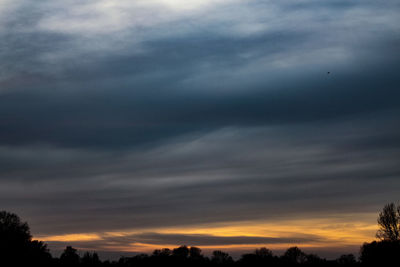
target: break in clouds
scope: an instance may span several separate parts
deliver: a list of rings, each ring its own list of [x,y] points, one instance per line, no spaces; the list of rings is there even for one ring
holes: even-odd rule
[[[24,220],[28,220],[35,235],[114,231],[122,229],[151,229],[130,238],[151,244],[174,240],[201,245],[278,243],[270,237],[234,237],[215,240],[211,237],[184,235],[160,235],[150,230],[162,227],[258,220],[277,221],[281,218],[303,218],[332,213],[343,214],[375,212],[385,203],[398,200],[400,164],[400,95],[399,84],[400,50],[399,1],[370,1],[175,1],[171,0],[133,1],[71,1],[1,1],[0,10],[0,208],[18,213]]]

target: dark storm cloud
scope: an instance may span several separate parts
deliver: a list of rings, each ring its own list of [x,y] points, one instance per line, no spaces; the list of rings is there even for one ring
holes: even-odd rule
[[[2,144],[23,145],[46,143],[63,147],[125,148],[195,131],[207,131],[228,126],[252,126],[288,123],[328,119],[356,113],[399,107],[397,99],[399,95],[397,74],[398,64],[398,39],[383,35],[381,43],[377,45],[375,39],[369,46],[357,41],[358,48],[351,43],[347,46],[359,62],[343,61],[353,68],[324,62],[309,71],[303,73],[303,65],[276,70],[273,63],[257,63],[257,57],[272,62],[280,55],[285,60],[286,55],[315,52],[325,47],[340,44],[336,39],[332,45],[331,38],[320,42],[319,37],[327,34],[309,30],[297,31],[286,29],[247,37],[224,36],[211,33],[159,39],[143,42],[147,52],[137,54],[134,49],[102,55],[89,53],[81,62],[67,54],[65,60],[48,63],[38,58],[42,51],[65,49],[69,43],[74,48],[73,36],[58,37],[45,32],[38,32],[34,42],[31,35],[5,38],[11,57],[5,52],[4,61],[25,69],[4,80],[5,87],[0,102],[0,111],[2,115],[0,139]],[[254,73],[240,73],[240,69],[247,66],[255,68]],[[378,51],[380,56],[372,59],[364,58],[365,54],[376,56]],[[197,74],[205,74],[204,79],[196,79]],[[317,56],[329,56],[329,50]],[[327,70],[332,71],[332,75],[326,75]],[[204,64],[208,67],[198,69]],[[56,46],[50,49],[49,44]],[[215,76],[208,73],[219,73]]]
[[[133,21],[137,16],[129,16],[122,21],[112,22],[117,16],[106,16],[115,9],[98,5],[90,15],[92,2],[81,9],[72,5],[46,3],[32,6],[24,2],[10,14],[0,32],[0,147],[0,200],[3,208],[15,211],[29,221],[34,232],[51,234],[250,220],[301,216],[305,213],[340,212],[373,212],[383,204],[397,197],[399,192],[400,96],[398,72],[400,59],[397,19],[398,3],[389,0],[386,6],[369,1],[335,1],[328,3],[312,1],[270,3],[255,1],[247,6],[240,4],[226,4],[227,9],[208,10],[188,16],[172,12],[171,18],[162,16]],[[156,243],[176,239],[204,244],[240,244],[251,241],[246,237],[217,238],[206,236],[141,234],[130,238]],[[254,238],[252,242],[275,242],[271,240]]]
[[[140,92],[135,97],[135,92],[121,91],[83,96],[76,100],[77,95],[67,96],[39,96],[26,94],[2,96],[1,113],[9,118],[2,121],[1,141],[5,144],[23,144],[48,143],[62,146],[83,147],[122,147],[129,148],[136,145],[194,131],[201,131],[230,126],[256,126],[276,124],[298,123],[316,120],[322,120],[365,112],[367,113],[390,108],[399,108],[399,102],[395,100],[400,97],[394,65],[388,67],[392,68],[384,71],[375,69],[366,72],[367,76],[335,77],[331,78],[321,74],[324,80],[298,86],[294,89],[284,89],[274,88],[270,90],[253,89],[251,93],[238,92],[233,95],[224,94],[213,96],[203,94],[161,91]],[[21,108],[16,110],[12,103],[21,103]]]

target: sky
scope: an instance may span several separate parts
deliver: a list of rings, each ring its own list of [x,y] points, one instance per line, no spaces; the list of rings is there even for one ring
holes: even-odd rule
[[[0,5],[0,209],[14,212],[29,223],[34,238],[44,240],[55,253],[67,245],[107,253],[150,252],[154,249],[182,245],[197,246],[206,251],[217,249],[239,254],[264,246],[278,252],[295,245],[305,250],[333,256],[351,252],[356,253],[363,242],[375,240],[378,211],[387,203],[400,201],[400,23],[400,1],[342,0],[323,1],[311,0],[201,0],[138,0],[132,1],[78,0],[49,1],[1,0]]]

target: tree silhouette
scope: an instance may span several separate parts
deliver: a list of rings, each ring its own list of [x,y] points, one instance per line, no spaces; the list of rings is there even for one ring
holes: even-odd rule
[[[201,250],[202,249],[193,246],[191,248],[190,246],[189,252],[190,258],[196,259],[202,257]]]
[[[264,247],[263,247],[259,249],[256,249],[255,251],[255,255],[261,258],[269,258],[273,257],[272,251]]]
[[[63,253],[61,254],[60,259],[62,265],[65,266],[75,266],[79,264],[80,260],[80,258],[78,254],[76,249],[70,246],[67,246]]]
[[[25,222],[21,222],[19,217],[15,214],[4,211],[0,211],[0,247],[2,252],[5,252],[9,250],[13,250],[17,248],[20,249],[28,244],[31,240],[32,236],[31,236],[28,224]]]
[[[326,260],[325,259],[321,259],[318,255],[312,254],[306,254],[305,259],[305,265],[310,266],[323,266],[326,262]]]
[[[90,253],[91,252],[86,252],[82,258],[81,261],[82,265],[86,267],[95,267],[100,266],[101,262],[97,253],[96,252]]]
[[[227,265],[233,263],[233,259],[232,258],[229,254],[219,250],[215,250],[217,251],[213,251],[211,260],[212,262],[213,263],[219,265]]]
[[[241,259],[238,261],[239,265],[246,266],[264,266],[269,265],[269,266],[273,265],[276,261],[276,257],[273,256],[272,251],[264,247],[257,249],[252,253],[242,255]]]
[[[31,241],[32,237],[30,233],[29,227],[26,222],[21,222],[20,218],[15,214],[4,211],[0,211],[0,265],[8,266],[11,262],[15,265],[20,265],[26,263],[46,265],[51,259],[51,255],[50,255],[46,245],[42,242],[38,241]]]
[[[41,241],[33,240],[35,241],[31,241],[28,250],[28,257],[27,257],[31,263],[36,263],[42,265],[49,265],[51,262],[52,258],[48,248],[46,244]]]
[[[188,247],[184,245],[185,246],[181,246],[177,248],[173,249],[172,254],[175,257],[182,259],[186,259],[189,255],[189,251]]]
[[[297,247],[292,247],[288,249],[286,249],[288,250],[284,253],[283,258],[286,262],[293,264],[301,264],[305,262],[306,262],[306,254],[303,252]]]
[[[400,205],[397,206],[393,203],[389,203],[384,206],[383,210],[379,213],[378,220],[379,229],[376,234],[377,237],[382,240],[392,241],[396,241],[400,240]]]
[[[361,248],[360,255],[360,259],[363,264],[367,266],[400,266],[400,241],[390,241],[385,240],[378,242],[374,241],[371,243],[365,243]]]
[[[383,210],[379,213],[378,220],[379,229],[375,235],[382,241],[374,241],[370,243],[366,243],[361,247],[360,254],[360,259],[362,264],[368,266],[400,266],[400,205],[397,206],[393,203],[389,203],[384,206]]]
[[[152,256],[157,257],[166,257],[170,256],[172,252],[171,251],[170,249],[166,248],[162,249],[158,249],[154,250]]]
[[[357,264],[355,256],[352,254],[343,254],[345,255],[341,255],[336,261],[339,265],[344,266],[351,266]]]

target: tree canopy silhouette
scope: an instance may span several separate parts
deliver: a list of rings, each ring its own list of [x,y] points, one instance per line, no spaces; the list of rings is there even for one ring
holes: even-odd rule
[[[396,206],[393,202],[385,205],[383,209],[379,214],[377,221],[380,229],[377,231],[376,236],[381,241],[374,241],[370,243],[364,243],[360,250],[360,259],[362,264],[368,266],[400,266],[400,205]]]
[[[288,262],[294,264],[301,264],[305,262],[306,262],[306,254],[297,247],[292,247],[288,249],[287,250],[282,257]]]
[[[181,246],[177,248],[173,249],[172,254],[175,257],[183,259],[187,258],[189,256],[189,252],[190,252],[188,247],[185,245],[183,246]]]
[[[228,265],[233,263],[233,259],[232,258],[229,254],[219,250],[215,250],[217,251],[213,251],[212,255],[211,262],[217,265]]]
[[[16,214],[4,211],[0,211],[0,258],[5,267],[12,262],[16,264],[22,264],[27,262],[45,265],[51,258],[51,256],[45,244],[39,241],[32,241],[32,238],[28,224],[26,222],[22,222]]]
[[[400,241],[390,241],[384,240],[379,242],[375,241],[369,243],[365,243],[361,248],[360,254],[360,259],[363,264],[367,266],[400,266]]]
[[[61,254],[60,259],[61,263],[66,266],[74,266],[78,265],[80,261],[80,257],[78,254],[76,249],[70,246],[67,246],[63,253]]]
[[[82,266],[87,267],[96,267],[101,265],[101,262],[97,253],[96,252],[90,253],[91,252],[86,252],[82,258],[81,261]]]

